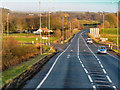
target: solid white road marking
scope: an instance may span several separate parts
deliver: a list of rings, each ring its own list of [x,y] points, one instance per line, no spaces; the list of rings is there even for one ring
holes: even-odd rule
[[[71,44],[58,56],[50,69],[46,75],[43,79],[39,84],[35,90],[38,90],[42,85],[50,74],[56,63],[60,57],[61,56],[65,53],[64,52],[68,51],[67,50],[71,45]],[[75,34],[75,36],[72,40],[73,42],[73,40],[76,36]]]
[[[114,56],[107,52],[107,54],[118,60],[120,60],[118,58]]]
[[[60,57],[60,56],[64,54],[64,53],[71,45],[71,44],[58,56],[50,69],[44,78],[37,87],[36,89],[40,88],[41,86],[50,74],[56,63]]]

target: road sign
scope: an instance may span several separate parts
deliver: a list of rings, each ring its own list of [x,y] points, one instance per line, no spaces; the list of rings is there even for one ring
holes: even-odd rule
[[[42,37],[42,39],[48,39],[48,37]]]

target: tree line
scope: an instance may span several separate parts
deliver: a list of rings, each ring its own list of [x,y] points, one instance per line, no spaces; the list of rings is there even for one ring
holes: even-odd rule
[[[59,29],[62,30],[62,28],[66,29],[70,28],[70,22],[73,29],[74,28],[81,28],[83,27],[82,23],[79,22],[79,20],[89,20],[87,21],[91,20],[98,21],[101,23],[103,23],[103,16],[102,18],[103,13],[101,12],[96,12],[98,13],[94,12],[52,12],[54,13],[50,13],[50,29],[55,30]],[[8,23],[9,31],[26,30],[38,29],[40,25],[39,22],[40,22],[39,19],[40,21],[39,13],[33,13],[33,14],[21,12],[14,12],[7,9],[3,9],[3,31],[6,32],[7,30],[7,17],[8,13],[10,13],[8,17]],[[105,17],[105,28],[116,28],[117,26],[117,14],[115,13],[104,13]],[[43,14],[42,12],[42,28],[49,28],[49,13],[44,12]]]

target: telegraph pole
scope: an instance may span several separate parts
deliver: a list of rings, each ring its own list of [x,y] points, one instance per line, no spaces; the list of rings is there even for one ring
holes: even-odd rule
[[[104,22],[105,16],[103,11],[103,38],[104,36]]]
[[[119,50],[119,4],[120,2],[118,2],[117,13],[117,50]]]
[[[51,41],[50,40],[50,12],[51,14],[50,9],[49,7],[49,46]]]
[[[40,47],[41,45],[40,49],[40,53],[42,56],[42,42],[41,41],[42,41],[41,37],[42,39],[41,35],[42,37],[41,32],[41,2],[39,0],[39,6],[40,16]]]
[[[7,38],[8,40],[9,28],[9,12],[7,15]]]
[[[46,29],[48,29],[47,26],[47,10],[46,13]],[[46,31],[46,38],[48,36]],[[46,40],[46,46],[47,44],[47,38]]]

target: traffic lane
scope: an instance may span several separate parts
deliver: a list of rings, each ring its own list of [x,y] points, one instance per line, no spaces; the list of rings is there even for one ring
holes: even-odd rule
[[[112,52],[108,51],[109,54],[108,55],[113,57],[117,59],[119,59],[119,56],[116,55],[111,53]],[[89,30],[87,30],[83,33],[86,35],[82,36],[86,39],[85,40],[89,37],[87,35],[89,32]],[[99,46],[103,46],[105,45],[101,45],[94,42],[93,45],[98,48]]]
[[[115,86],[119,87],[117,86],[120,85],[119,79],[120,81],[119,75],[120,77],[119,73],[120,69],[119,64],[119,60],[118,60],[111,56],[107,54],[97,54],[97,48],[93,45],[89,45],[91,49],[97,56],[100,60],[106,70],[107,73],[110,77],[112,81],[115,85]]]
[[[41,68],[40,72],[35,75],[31,80],[27,81],[27,82],[24,86],[23,88],[36,88],[38,85],[40,83],[47,73],[52,66],[56,59],[62,52],[59,53],[50,59],[46,64],[47,65],[44,65],[42,69]]]
[[[120,77],[119,72],[120,71],[119,64],[119,60],[107,54],[106,55],[104,54],[97,54],[97,50],[98,48],[93,44],[88,44],[88,45],[94,53],[95,53],[102,63],[107,73],[108,74],[115,85],[115,86],[119,87],[117,86],[120,85],[119,79],[120,81],[119,75]],[[85,40],[87,37],[87,36],[84,32],[83,36]]]
[[[88,87],[89,88],[90,88],[89,85],[87,85],[88,81],[87,81],[88,79],[86,77],[86,75],[82,68],[81,69],[80,64],[76,55],[77,55],[77,43],[76,45],[77,41],[76,43],[77,36],[73,41],[73,42],[69,48],[59,59],[54,68],[49,76],[45,81],[41,87],[42,88],[86,88],[86,84]],[[72,53],[74,55],[70,55],[70,56],[68,59],[67,56],[69,54],[71,54],[70,50],[71,51],[72,48],[75,51],[73,52]],[[76,71],[77,69],[77,73]],[[86,78],[87,80],[85,80]]]
[[[40,72],[37,73],[32,79],[28,80],[24,86],[23,85],[23,89],[26,88],[34,88],[35,89],[44,77],[49,70],[51,66],[52,66],[56,59],[61,53],[62,52],[59,53],[50,59],[43,67],[40,71]]]

